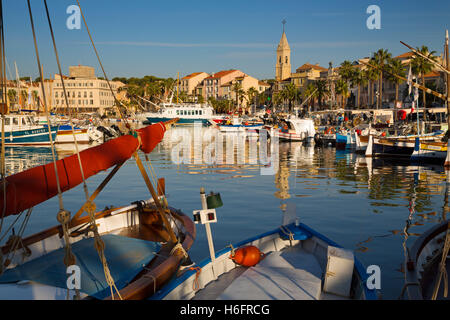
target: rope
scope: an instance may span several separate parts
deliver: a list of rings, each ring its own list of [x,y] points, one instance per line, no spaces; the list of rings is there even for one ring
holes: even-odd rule
[[[173,255],[177,250],[181,250],[182,255],[183,253],[184,258],[188,258],[188,255],[186,251],[180,242],[179,242],[171,249],[173,250],[171,250],[169,255]]]
[[[77,140],[75,135],[75,131],[73,121],[72,114],[70,111],[68,98],[65,85],[61,67],[58,51],[56,46],[56,42],[49,13],[47,4],[47,0],[44,0],[47,18],[50,31],[52,39],[54,50],[57,62],[59,72],[62,84],[64,95],[69,116],[69,119],[72,131],[72,135],[75,143],[75,147],[82,178],[83,182],[83,186],[86,198],[87,199],[89,198],[89,194],[81,161]]]
[[[446,298],[448,294],[448,276],[446,268],[446,261],[450,248],[450,224],[449,222],[447,231],[443,248],[441,261],[439,265],[439,276],[434,289],[432,297],[432,300],[436,300],[442,278],[443,276],[444,280],[444,291],[443,296]]]
[[[117,109],[121,118],[124,122],[126,126],[129,130],[132,130],[130,125],[127,120],[123,115],[119,107],[119,104],[123,106],[126,110],[126,108],[117,98],[112,88],[104,68],[97,50],[92,37],[90,30],[88,26],[83,12],[80,5],[79,0],[76,0],[85,26],[89,36],[92,45],[98,61],[103,73],[105,79],[112,94],[117,107]]]
[[[49,133],[49,138],[51,145],[52,155],[57,186],[59,203],[59,211],[57,215],[57,219],[61,224],[65,241],[65,253],[64,262],[67,267],[76,263],[76,259],[72,252],[70,241],[68,233],[68,224],[70,220],[70,212],[65,210],[64,208],[61,189],[60,185],[58,172],[56,163],[55,148],[53,141],[51,130],[51,123],[49,114],[48,110],[46,94],[45,95],[44,77],[40,61],[35,30],[32,12],[30,2],[30,0],[27,0],[28,8],[34,43],[38,67],[41,79],[40,80],[42,89],[44,105],[44,111],[46,115],[47,121],[47,125]],[[76,297],[79,298],[79,293],[76,289]]]
[[[192,287],[194,291],[200,290],[199,289],[199,277],[201,273],[201,268],[197,266],[198,267],[191,267],[187,270],[194,270],[196,271],[196,275],[194,281],[193,280],[193,285]]]
[[[280,226],[281,231],[286,235],[289,237],[290,244],[292,247],[292,241],[294,241],[294,234],[288,229],[283,226]],[[285,230],[287,229],[288,231]]]

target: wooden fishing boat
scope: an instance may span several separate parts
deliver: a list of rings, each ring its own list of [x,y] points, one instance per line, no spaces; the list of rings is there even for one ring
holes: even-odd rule
[[[311,119],[302,119],[295,117],[291,117],[283,121],[286,125],[274,131],[274,135],[278,137],[280,141],[302,141],[308,143],[313,143],[316,132],[314,125],[314,121]]]
[[[377,292],[368,288],[366,284],[367,274],[362,265],[350,250],[346,250],[331,240],[297,220],[293,222],[288,220],[282,226],[270,231],[229,246],[216,253],[210,251],[211,258],[206,259],[197,265],[181,273],[174,279],[154,295],[151,299],[176,300],[303,300],[350,299],[377,299]]]
[[[90,142],[91,141],[88,133],[88,129],[86,128],[82,128],[74,126],[73,130],[71,125],[60,125],[57,133],[55,143],[63,144],[64,143],[75,143],[76,139],[76,142],[82,144],[86,144]]]
[[[68,296],[89,299],[146,299],[172,277],[182,262],[188,259],[187,252],[195,239],[195,227],[192,221],[180,211],[168,206],[164,194],[163,180],[159,180],[156,194],[138,154],[139,150],[145,153],[150,153],[162,139],[169,123],[159,123],[136,131],[131,135],[125,135],[49,164],[33,168],[7,177],[0,185],[6,187],[5,194],[0,201],[4,216],[17,215],[26,212],[28,216],[34,206],[56,195],[75,187],[91,176],[114,166],[105,179],[71,219],[69,212],[61,209],[56,217],[61,224],[27,237],[10,232],[9,239],[1,248],[0,299],[64,299]],[[137,202],[120,208],[109,208],[95,213],[94,199],[126,161],[133,155],[151,195],[151,200]],[[79,269],[79,287],[69,288],[68,269],[74,267]],[[83,166],[84,178],[79,165],[79,160]],[[56,166],[58,175],[52,170]],[[82,217],[83,212],[89,213]]]
[[[450,271],[449,257],[450,241],[450,220],[446,220],[436,225],[425,232],[417,239],[408,253],[405,259],[404,267],[405,271],[405,284],[401,293],[401,297],[412,300],[423,300],[450,299],[448,294],[449,279],[447,275]]]
[[[423,163],[435,163],[444,164],[445,160],[447,156],[448,144],[447,142],[437,141],[420,141],[420,138],[416,138],[415,147],[413,152],[411,156],[411,161]]]

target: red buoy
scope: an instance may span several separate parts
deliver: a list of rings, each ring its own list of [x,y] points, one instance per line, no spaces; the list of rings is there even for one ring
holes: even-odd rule
[[[243,266],[250,267],[256,265],[261,259],[264,254],[257,247],[249,245],[249,246],[242,247],[236,250],[230,255],[230,259],[234,260],[234,262]]]

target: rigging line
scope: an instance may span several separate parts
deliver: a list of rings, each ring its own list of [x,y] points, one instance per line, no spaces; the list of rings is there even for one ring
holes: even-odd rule
[[[83,181],[83,186],[86,198],[89,199],[89,195],[88,188],[86,182],[80,154],[78,145],[77,140],[75,134],[73,121],[72,117],[72,113],[70,111],[68,100],[66,89],[63,77],[58,51],[56,46],[56,42],[49,13],[47,4],[47,0],[44,0],[47,18],[52,39],[55,54],[56,58],[63,89],[65,99],[67,108],[69,113],[69,117],[70,123],[72,130],[72,134],[75,144],[75,148],[82,177]]]
[[[0,41],[1,39],[0,48],[0,52],[2,59],[1,63],[2,65],[2,73],[1,77],[2,87],[2,106],[5,106],[5,110],[2,110],[2,119],[1,123],[2,131],[1,136],[2,140],[1,147],[1,166],[0,171],[1,171],[3,198],[3,203],[2,214],[0,224],[0,233],[3,226],[3,219],[5,215],[6,209],[6,164],[5,153],[6,155],[5,146],[5,122],[6,104],[7,100],[5,99],[6,87],[6,77],[3,72],[5,59],[3,58],[7,55],[5,54],[4,41],[4,31],[3,8],[3,2],[4,1],[0,0]]]
[[[120,109],[119,104],[123,106],[123,105],[117,98],[112,88],[102,63],[94,42],[86,21],[85,17],[80,5],[79,0],[76,0],[87,31],[92,45],[103,73],[104,77],[107,82],[109,88],[114,98],[115,104],[116,102],[117,109],[121,118],[124,122],[126,126],[131,131],[131,127],[127,120],[123,115],[121,110]],[[125,109],[127,108],[124,105]]]
[[[47,119],[47,125],[49,133],[50,144],[51,144],[52,155],[57,186],[59,203],[60,210],[64,210],[62,195],[60,184],[57,167],[56,163],[55,148],[53,141],[51,130],[51,124],[47,105],[47,101],[45,92],[45,88],[43,80],[43,75],[42,66],[40,62],[36,36],[35,31],[33,17],[31,9],[30,0],[27,0],[29,14],[32,31],[37,61],[39,71],[41,79],[40,80],[42,87],[42,91],[44,103],[44,111],[46,115]]]

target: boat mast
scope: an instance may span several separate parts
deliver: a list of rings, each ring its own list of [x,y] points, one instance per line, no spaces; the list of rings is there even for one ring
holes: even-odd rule
[[[448,131],[450,128],[450,67],[449,46],[449,41],[448,30],[446,30],[445,49],[445,54],[446,60],[445,65],[447,70],[446,77],[446,82],[447,88],[446,92],[447,98],[446,102],[447,106],[447,117]]]

